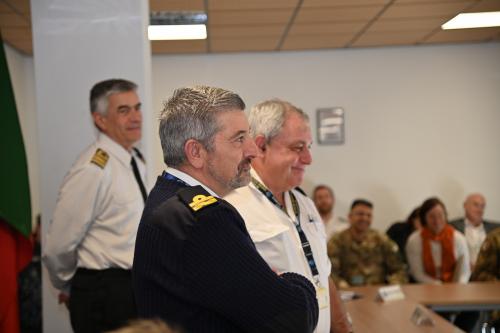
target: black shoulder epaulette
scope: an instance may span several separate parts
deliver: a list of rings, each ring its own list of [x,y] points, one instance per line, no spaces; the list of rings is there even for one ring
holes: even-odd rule
[[[108,153],[101,149],[99,147],[94,154],[91,160],[91,163],[93,163],[100,167],[102,170],[105,167],[109,158],[109,157]]]
[[[197,212],[202,209],[209,206],[218,204],[219,200],[215,197],[209,194],[202,186],[198,185],[199,186],[192,186],[183,188],[177,192],[177,195],[180,199],[188,208],[194,212]]]

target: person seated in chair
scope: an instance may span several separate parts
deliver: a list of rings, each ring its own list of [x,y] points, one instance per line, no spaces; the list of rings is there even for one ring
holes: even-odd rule
[[[375,230],[371,229],[373,204],[365,199],[357,199],[352,203],[349,215],[350,227],[332,237],[328,243],[328,254],[332,263],[331,277],[340,288],[346,288],[353,286],[379,284],[400,284],[409,282],[405,267],[399,254],[397,245],[385,235]]]
[[[416,281],[422,283],[427,283],[440,284],[444,282],[456,282],[467,283],[470,275],[469,256],[466,240],[464,236],[447,223],[447,214],[445,206],[440,199],[434,197],[425,200],[420,209],[420,218],[423,228],[419,231],[415,231],[408,240],[406,246],[406,256],[408,261],[411,274]]]
[[[487,234],[499,226],[498,224],[483,219],[483,217],[486,205],[486,199],[481,193],[473,193],[468,195],[463,205],[465,213],[465,217],[454,220],[450,222],[453,227],[464,234],[467,241],[470,257],[471,268],[473,269],[480,249],[482,244],[485,239]]]

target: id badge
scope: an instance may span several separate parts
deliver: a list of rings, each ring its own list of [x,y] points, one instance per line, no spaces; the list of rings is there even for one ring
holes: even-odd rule
[[[323,309],[328,307],[330,303],[329,301],[329,297],[328,290],[320,286],[317,286],[316,288],[316,292],[319,309]]]

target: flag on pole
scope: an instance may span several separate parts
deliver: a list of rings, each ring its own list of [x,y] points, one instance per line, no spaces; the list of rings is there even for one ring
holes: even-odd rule
[[[0,332],[19,333],[19,311],[17,291],[18,287],[17,278],[20,271],[31,261],[33,248],[30,240],[31,226],[31,207],[27,164],[22,135],[16,107],[2,39],[0,33],[0,110],[1,114],[0,127],[0,155],[2,159],[0,166],[0,309]]]
[[[32,222],[31,217],[31,206],[27,162],[21,130],[8,68],[2,39],[0,34],[0,108],[1,112],[0,131],[1,135],[0,144],[0,155],[2,159],[0,166],[0,218],[2,218],[14,228],[27,237],[30,235]]]

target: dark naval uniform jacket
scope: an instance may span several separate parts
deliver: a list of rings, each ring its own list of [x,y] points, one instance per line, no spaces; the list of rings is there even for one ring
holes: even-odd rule
[[[147,201],[137,235],[133,268],[133,282],[139,317],[148,318],[161,318],[171,325],[178,326],[186,332],[313,332],[318,320],[318,307],[314,287],[306,278],[294,273],[285,273],[278,276],[259,255],[245,227],[243,220],[234,207],[222,199],[212,196],[200,186],[189,186],[180,180],[168,178],[160,176]]]

